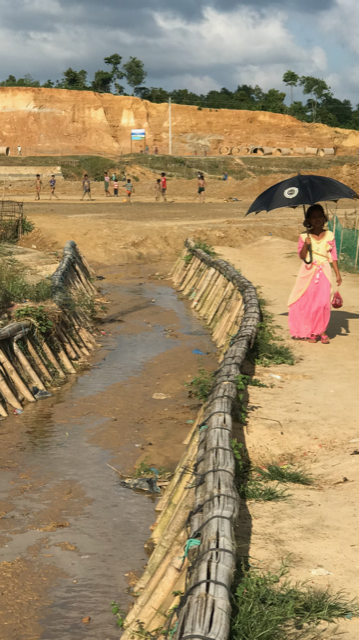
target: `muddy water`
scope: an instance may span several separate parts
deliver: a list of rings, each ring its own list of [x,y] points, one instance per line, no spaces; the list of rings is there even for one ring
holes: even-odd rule
[[[10,577],[13,592],[2,604],[6,622],[1,638],[76,640],[80,639],[113,640],[120,636],[109,606],[114,599],[124,611],[129,605],[127,574],[132,571],[140,574],[147,560],[143,545],[149,535],[149,527],[155,518],[153,497],[123,488],[116,474],[105,464],[113,461],[116,447],[116,466],[125,469],[129,461],[134,462],[145,446],[149,431],[158,450],[161,446],[160,439],[152,422],[143,426],[141,414],[129,431],[126,416],[130,413],[136,417],[136,403],[141,404],[136,385],[158,358],[171,370],[171,358],[178,360],[179,354],[191,358],[194,347],[214,354],[209,337],[190,311],[168,286],[128,276],[124,282],[116,282],[115,270],[108,269],[106,275],[110,282],[103,289],[113,301],[114,321],[106,325],[106,335],[102,337],[102,350],[96,354],[94,368],[70,382],[53,397],[28,407],[19,418],[10,418],[3,423],[10,438],[8,464],[1,476],[0,499],[4,506],[0,522],[1,562],[8,561],[10,574],[20,561],[26,563],[21,573]],[[189,411],[182,388],[176,398],[166,401],[168,420],[174,411]],[[150,394],[163,389],[155,386],[153,372],[147,382]],[[121,411],[120,395],[124,388],[128,406]],[[91,616],[90,624],[81,623],[85,616]],[[156,404],[154,420],[160,422]],[[177,335],[168,337],[168,328]],[[16,438],[11,436],[11,427],[16,431]],[[24,590],[29,596],[22,602]],[[101,433],[100,445],[95,438]],[[115,430],[115,440],[109,436]]]

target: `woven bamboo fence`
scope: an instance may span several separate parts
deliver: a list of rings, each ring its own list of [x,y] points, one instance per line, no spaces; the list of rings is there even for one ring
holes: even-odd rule
[[[214,259],[196,247],[192,240],[186,240],[186,249],[175,265],[172,275],[175,288],[191,301],[191,306],[211,330],[214,341],[221,353],[220,362],[210,394],[185,442],[187,446],[170,483],[156,508],[159,516],[147,547],[153,550],[144,573],[133,589],[138,598],[126,619],[123,640],[134,640],[138,635],[155,637],[164,632],[176,640],[227,640],[230,626],[230,592],[236,561],[233,527],[239,511],[239,496],[234,484],[235,462],[231,446],[232,426],[232,412],[237,400],[236,378],[240,373],[248,348],[254,341],[260,319],[259,305],[255,289],[236,269],[223,260]]]
[[[77,373],[73,363],[79,362],[93,351],[97,346],[92,333],[91,319],[88,312],[76,304],[70,305],[65,303],[78,299],[79,294],[89,298],[94,296],[96,291],[92,283],[93,271],[73,241],[66,243],[63,258],[52,278],[54,300],[49,307],[49,314],[52,324],[52,329],[48,337],[41,337],[37,329],[36,321],[30,317],[26,319],[26,305],[20,305],[25,311],[25,316],[21,322],[14,322],[0,330],[0,416],[6,417],[11,409],[21,413],[24,402],[32,402],[50,395],[47,390],[58,383],[59,379],[65,380],[68,375]]]

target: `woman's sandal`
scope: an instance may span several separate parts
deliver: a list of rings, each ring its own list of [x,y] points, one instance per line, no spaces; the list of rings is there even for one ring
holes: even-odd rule
[[[329,338],[326,334],[322,334],[320,338],[322,344],[329,344],[330,342]]]
[[[314,334],[311,334],[311,336],[308,340],[309,343],[317,343],[318,339],[318,336]]]

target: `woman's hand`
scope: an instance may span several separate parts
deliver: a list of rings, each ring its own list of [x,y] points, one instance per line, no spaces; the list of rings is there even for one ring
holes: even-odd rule
[[[306,237],[305,242],[306,245],[310,246],[311,244],[311,239],[310,237]]]
[[[338,273],[336,279],[337,284],[339,287],[342,283],[342,278],[340,274],[341,273]]]

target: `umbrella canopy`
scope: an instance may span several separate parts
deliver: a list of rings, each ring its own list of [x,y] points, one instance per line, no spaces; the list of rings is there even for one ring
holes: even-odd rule
[[[298,175],[283,181],[271,187],[258,196],[247,212],[247,215],[253,212],[268,211],[284,207],[290,207],[294,208],[300,205],[312,205],[321,201],[336,201],[340,199],[354,199],[359,197],[355,191],[344,184],[334,179],[315,175]]]

